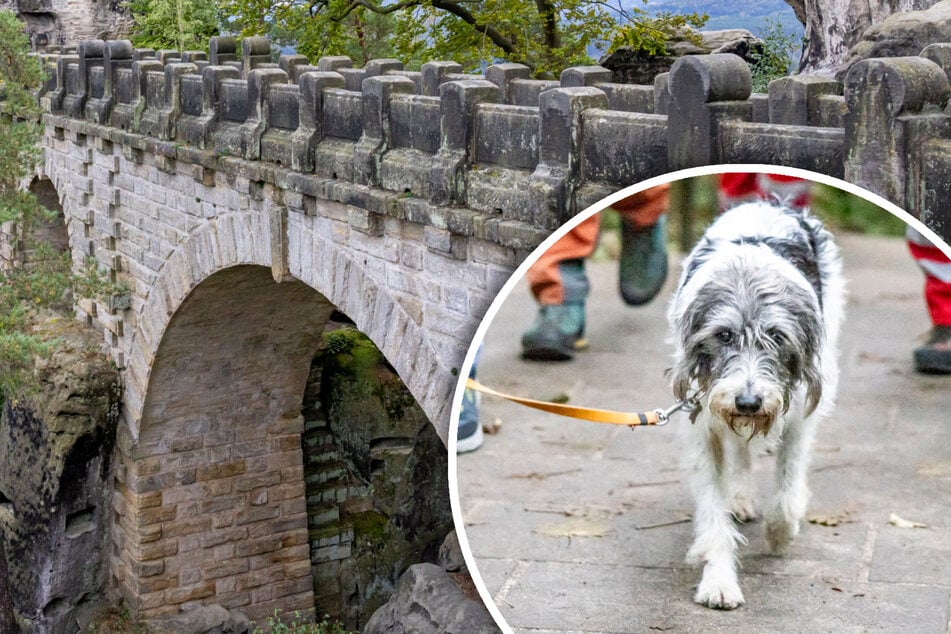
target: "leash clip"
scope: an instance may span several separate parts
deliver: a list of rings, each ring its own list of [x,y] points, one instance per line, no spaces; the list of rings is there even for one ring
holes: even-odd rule
[[[692,412],[698,405],[701,394],[699,393],[684,400],[678,401],[672,406],[666,409],[656,409],[655,413],[658,418],[658,422],[655,426],[662,426],[668,423],[671,415],[682,410],[686,413]]]

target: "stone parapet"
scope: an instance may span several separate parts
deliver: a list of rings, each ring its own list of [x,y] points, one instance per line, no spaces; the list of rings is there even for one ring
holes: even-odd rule
[[[651,87],[612,83],[610,70],[597,66],[566,68],[558,81],[531,79],[528,67],[506,63],[489,66],[483,75],[465,75],[454,62],[429,62],[418,72],[407,72],[399,60],[374,60],[359,69],[346,57],[324,57],[311,66],[300,55],[286,55],[271,63],[265,39],[213,37],[208,53],[138,50],[123,42],[82,42],[78,56],[45,56],[46,64],[57,72],[45,90],[47,112],[214,152],[216,156],[260,160],[308,173],[421,198],[435,205],[449,204],[499,214],[503,220],[526,221],[545,231],[582,209],[577,192],[616,189],[674,169],[731,160],[736,134],[719,135],[719,122],[756,122],[769,127],[745,132],[769,139],[757,160],[808,168],[837,162],[842,148],[808,142],[794,129],[777,125],[843,129],[845,104],[839,82],[793,77],[774,82],[768,95],[751,95],[748,67],[733,55],[692,56],[679,61]],[[557,125],[551,114],[552,89],[592,91],[601,95],[572,106],[613,112],[588,129],[589,118],[580,112]],[[631,147],[644,147],[646,129],[653,149],[667,155],[656,160],[615,161],[621,154],[609,149],[629,140]],[[548,147],[571,172],[554,191],[543,147]],[[621,113],[658,116],[648,126],[641,117],[625,117]],[[467,143],[458,143],[464,119]],[[513,189],[512,182],[524,180],[530,186]],[[454,105],[464,93],[467,106]],[[565,128],[552,138],[554,124]],[[664,148],[656,146],[662,130]],[[772,146],[783,150],[771,157]],[[837,134],[818,134],[832,140]]]

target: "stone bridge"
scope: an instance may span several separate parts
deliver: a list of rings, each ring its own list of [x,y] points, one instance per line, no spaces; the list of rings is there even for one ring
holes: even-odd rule
[[[78,303],[79,316],[100,331],[124,378],[112,508],[96,515],[107,536],[108,586],[138,615],[149,619],[200,601],[239,608],[254,617],[313,606],[317,565],[349,554],[343,538],[311,544],[302,471],[302,394],[320,332],[333,311],[344,313],[378,346],[446,441],[451,396],[469,339],[498,289],[526,254],[564,220],[617,189],[673,170],[714,163],[765,163],[804,168],[854,181],[908,209],[945,237],[951,233],[951,119],[946,113],[951,46],[930,46],[921,57],[861,62],[844,83],[798,76],[775,81],[767,94],[750,94],[750,71],[739,58],[725,54],[684,58],[650,87],[612,83],[610,72],[600,67],[567,68],[558,81],[531,80],[527,67],[498,63],[476,77],[452,62],[427,62],[419,72],[405,71],[398,60],[375,60],[358,69],[347,58],[322,58],[313,66],[300,56],[283,56],[274,64],[265,39],[213,38],[209,52],[136,50],[126,41],[85,41],[73,52],[43,56],[51,77],[41,96],[46,112],[44,173],[61,203],[75,265],[92,261],[130,292]]]

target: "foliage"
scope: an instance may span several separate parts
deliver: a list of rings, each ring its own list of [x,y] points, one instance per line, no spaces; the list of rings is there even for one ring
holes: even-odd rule
[[[651,18],[645,10],[635,7],[628,9],[599,0],[222,0],[222,12],[229,27],[245,36],[266,34],[283,44],[295,43],[297,51],[313,59],[325,55],[347,55],[361,63],[374,58],[397,57],[410,68],[417,68],[428,60],[451,59],[461,63],[466,71],[476,71],[498,60],[522,63],[530,67],[536,77],[552,77],[570,65],[593,63],[587,51],[613,41],[627,42],[653,50],[662,50],[669,35],[685,26],[702,24],[704,16],[663,13]]]
[[[122,605],[118,608],[104,608],[94,615],[91,621],[82,632],[85,634],[153,634],[154,630],[143,623],[133,618],[126,606]]]
[[[33,330],[32,319],[38,311],[70,312],[74,292],[89,296],[121,292],[120,285],[108,282],[94,266],[78,274],[72,272],[69,255],[56,253],[47,244],[22,244],[32,250],[30,264],[0,273],[0,396],[16,390],[36,355],[50,352],[54,342]],[[39,159],[40,128],[38,124],[39,109],[33,92],[43,80],[43,70],[38,59],[28,56],[29,43],[21,22],[9,11],[0,11],[0,79],[4,94],[0,126],[0,222],[15,222],[21,236],[30,236],[37,223],[49,220],[50,213],[41,208],[32,192],[19,190],[21,181],[32,172]]]
[[[303,617],[299,611],[293,612],[293,618],[289,623],[281,620],[279,610],[275,610],[274,615],[267,617],[264,628],[256,624],[252,634],[350,634],[339,622],[331,620],[326,614],[320,622],[313,622]]]
[[[753,60],[750,65],[753,81],[753,92],[766,92],[769,82],[777,78],[786,76],[789,72],[791,63],[791,56],[800,44],[792,33],[788,32],[778,20],[772,19],[766,19],[761,38],[764,42],[762,50],[758,52],[751,52],[750,56]]]
[[[903,236],[906,228],[904,221],[871,202],[840,189],[824,185],[816,185],[813,192],[813,202],[812,207],[817,216],[821,217],[831,228],[874,235]]]
[[[0,122],[0,222],[6,222],[30,209],[32,198],[29,194],[17,191],[19,180],[35,165],[40,155],[37,146],[40,130],[36,122],[39,115],[39,107],[32,91],[43,81],[43,70],[39,59],[27,56],[29,41],[22,24],[11,10],[0,10],[0,82],[3,94],[3,118]]]
[[[219,33],[220,18],[216,0],[132,0],[126,5],[133,15],[135,23],[135,32],[132,36],[132,40],[135,45],[160,49],[172,48],[180,51],[189,50],[207,50],[209,38]]]
[[[630,19],[619,27],[612,40],[610,50],[623,46],[654,56],[669,54],[667,44],[671,38],[678,36],[698,45],[702,37],[694,30],[704,26],[709,16],[704,13],[676,14],[669,12],[661,12],[651,16],[641,9],[633,8],[637,19]]]

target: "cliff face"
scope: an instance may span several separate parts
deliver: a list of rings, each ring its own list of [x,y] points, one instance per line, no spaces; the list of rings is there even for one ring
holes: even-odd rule
[[[55,321],[44,324],[56,337],[56,348],[50,358],[39,361],[33,384],[23,388],[22,396],[5,400],[0,420],[0,530],[8,566],[7,586],[11,598],[22,630],[29,632],[74,631],[100,601],[105,577],[104,543],[108,529],[111,476],[110,465],[119,396],[119,374],[112,364],[96,353],[95,338],[74,321]]]
[[[903,12],[920,11],[939,4],[937,0],[786,0],[805,27],[803,51],[799,68],[799,73],[831,75],[835,73],[849,56],[851,49],[861,41],[867,30],[883,22],[893,14]]]
[[[132,30],[132,16],[119,0],[23,0],[0,0],[0,9],[14,10],[26,24],[34,47],[38,50],[43,50],[50,45],[76,44],[85,39],[115,39],[127,36]]]

